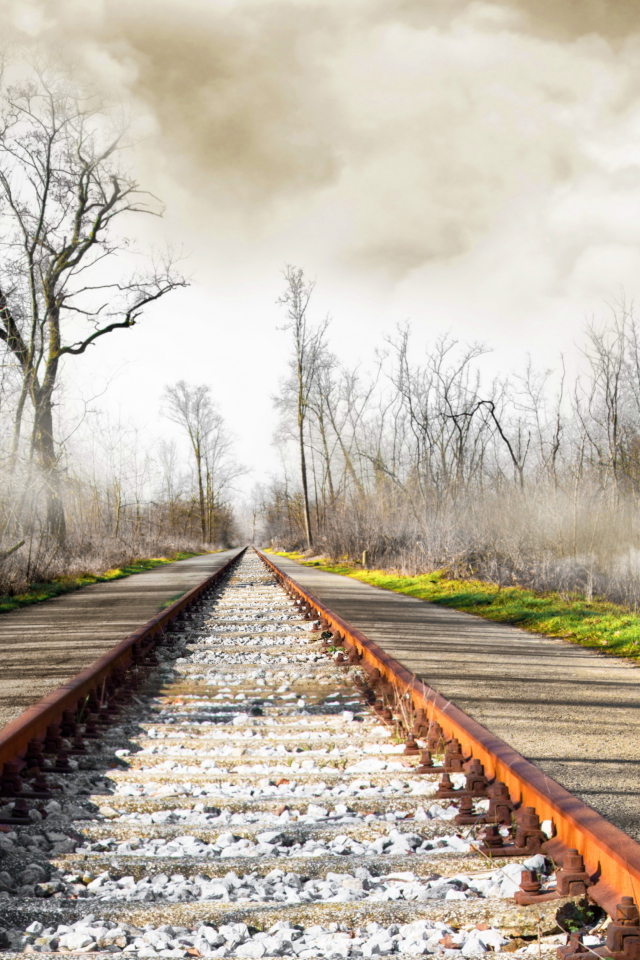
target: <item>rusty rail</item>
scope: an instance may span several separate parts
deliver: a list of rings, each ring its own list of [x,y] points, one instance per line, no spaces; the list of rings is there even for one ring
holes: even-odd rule
[[[429,718],[441,725],[447,738],[457,738],[464,752],[483,763],[487,775],[506,784],[514,801],[524,806],[534,807],[541,821],[552,820],[555,832],[554,839],[545,844],[546,851],[557,861],[570,849],[576,849],[583,856],[586,868],[595,883],[589,889],[589,896],[614,918],[616,905],[624,895],[640,901],[640,845],[503,741],[423,681],[419,680],[406,668],[283,571],[263,553],[257,550],[258,555],[272,569],[279,581],[293,589],[329,623],[361,657],[363,661],[410,695],[415,707],[428,711]]]
[[[21,758],[31,741],[42,737],[50,725],[58,722],[66,710],[74,709],[94,691],[98,690],[116,671],[124,671],[132,665],[140,655],[149,652],[155,640],[173,620],[187,608],[209,587],[228,572],[247,549],[243,548],[220,568],[126,638],[89,666],[34,704],[0,730],[0,764],[12,763]]]

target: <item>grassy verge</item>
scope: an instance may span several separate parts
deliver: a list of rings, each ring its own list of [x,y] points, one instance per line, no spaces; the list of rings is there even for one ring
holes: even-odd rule
[[[54,598],[94,583],[109,582],[180,560],[189,558],[200,554],[188,552],[180,552],[168,557],[138,559],[127,565],[109,570],[99,575],[89,573],[85,573],[77,577],[60,577],[46,583],[33,583],[28,592],[13,596],[0,596],[0,614],[14,609]]]
[[[417,576],[403,576],[393,571],[365,570],[349,563],[320,560],[305,561],[300,553],[279,554],[325,571],[351,577],[378,587],[456,609],[494,621],[513,625],[526,630],[566,640],[621,657],[640,659],[640,616],[627,608],[599,599],[588,601],[579,596],[564,598],[554,593],[539,594],[519,587],[501,588],[482,581],[448,579],[441,571]]]

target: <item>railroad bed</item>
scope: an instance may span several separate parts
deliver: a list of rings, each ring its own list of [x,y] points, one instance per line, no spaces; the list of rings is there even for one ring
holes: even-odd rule
[[[4,957],[20,952],[123,953],[141,957],[369,957],[381,955],[472,957],[491,952],[531,956],[551,955],[566,938],[562,930],[587,924],[586,948],[603,944],[603,914],[566,899],[524,907],[513,902],[524,870],[538,870],[544,883],[553,882],[553,864],[540,853],[528,858],[502,859],[478,853],[480,826],[460,826],[454,819],[458,808],[434,797],[442,769],[437,756],[433,772],[415,773],[421,759],[406,754],[405,742],[365,704],[362,668],[336,663],[343,657],[324,642],[317,623],[304,619],[257,554],[245,555],[226,580],[210,588],[198,613],[185,615],[156,652],[158,661],[145,684],[99,740],[90,740],[87,752],[70,756],[71,773],[47,773],[56,798],[30,802],[26,825],[6,826],[0,836],[0,949]],[[12,801],[0,809],[5,819],[18,809]],[[451,774],[455,786],[465,783],[465,773]],[[475,812],[485,811],[489,801],[479,799]]]

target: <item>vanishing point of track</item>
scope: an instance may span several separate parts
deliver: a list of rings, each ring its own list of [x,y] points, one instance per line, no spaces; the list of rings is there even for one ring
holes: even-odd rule
[[[640,959],[640,928],[633,896],[640,883],[640,846],[407,671],[287,577],[263,555],[241,552],[235,559],[100,660],[0,731],[0,954],[120,953],[143,957],[264,957],[479,956],[492,951],[528,956],[593,954],[618,960]]]

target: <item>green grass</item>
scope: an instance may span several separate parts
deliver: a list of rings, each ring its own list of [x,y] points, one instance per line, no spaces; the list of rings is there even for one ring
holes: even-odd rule
[[[166,609],[182,597],[189,591],[183,590],[164,601],[161,605],[162,610]]]
[[[392,571],[361,569],[350,563],[318,560],[306,561],[297,553],[279,554],[325,571],[351,577],[380,588],[409,595],[420,599],[548,636],[560,638],[616,656],[640,660],[640,616],[625,607],[600,599],[589,601],[579,596],[564,598],[554,593],[538,593],[518,587],[498,587],[483,581],[448,579],[442,571],[416,576],[404,576]]]
[[[189,558],[200,554],[188,552],[180,552],[168,557],[163,557],[139,559],[128,565],[109,570],[99,575],[88,573],[83,574],[77,577],[60,577],[46,583],[33,583],[27,592],[13,596],[0,596],[0,613],[8,612],[17,608],[48,600],[92,584],[116,580],[180,560]]]

